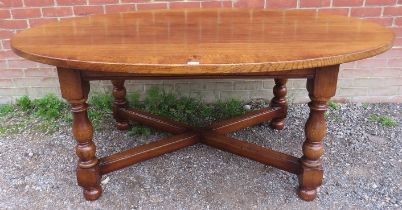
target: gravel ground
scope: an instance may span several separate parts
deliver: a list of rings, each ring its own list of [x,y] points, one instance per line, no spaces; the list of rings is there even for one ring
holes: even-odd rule
[[[387,209],[402,209],[402,105],[393,104],[373,105],[352,105],[348,104],[330,112],[328,116],[329,124],[329,132],[325,140],[326,152],[323,157],[325,172],[324,184],[319,191],[319,197],[313,202],[302,201],[296,196],[297,180],[296,176],[259,163],[202,145],[197,145],[147,161],[107,175],[103,177],[104,194],[98,201],[88,202],[83,199],[81,189],[76,185],[75,172],[76,158],[73,151],[75,144],[68,126],[53,134],[44,134],[27,131],[23,133],[0,137],[0,209]],[[301,155],[301,146],[304,137],[303,126],[308,114],[307,105],[291,105],[286,123],[287,127],[282,131],[273,131],[265,124],[237,132],[233,136],[297,156]],[[98,147],[98,156],[104,156],[120,150],[143,144],[159,138],[168,134],[157,134],[147,138],[130,136],[114,129],[111,120],[101,132],[96,132],[94,139]],[[391,116],[399,122],[397,126],[389,128],[367,120],[372,113]]]

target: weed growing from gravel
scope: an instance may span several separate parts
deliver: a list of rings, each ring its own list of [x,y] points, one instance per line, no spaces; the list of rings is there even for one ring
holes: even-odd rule
[[[14,106],[10,104],[2,104],[4,105],[0,105],[0,116],[4,116],[9,114],[13,112],[14,110]]]
[[[228,118],[244,114],[243,102],[233,99],[225,101],[220,101],[215,104],[208,104],[204,103],[199,99],[187,97],[181,97],[175,94],[161,90],[156,87],[151,87],[147,93],[143,102],[140,102],[140,93],[130,93],[127,97],[131,107],[142,109],[154,114],[169,118],[196,126],[204,126],[215,120]],[[0,134],[13,133],[17,133],[26,130],[36,130],[46,133],[50,133],[58,130],[61,124],[71,124],[72,120],[72,116],[69,111],[69,107],[67,103],[54,95],[47,95],[42,98],[31,100],[28,96],[24,96],[18,99],[15,104],[9,104],[0,106],[0,124],[6,125],[0,128]],[[88,100],[89,107],[88,111],[88,115],[95,129],[98,130],[108,121],[110,122],[112,117],[112,105],[113,99],[111,95],[106,93],[94,93]],[[139,135],[146,136],[154,133],[154,130],[144,125],[137,124],[133,124],[129,131],[129,135]],[[17,116],[25,116],[13,119],[12,115]],[[10,114],[11,118],[2,117]]]
[[[67,105],[63,102],[57,97],[53,95],[46,95],[45,97],[37,99],[31,100],[28,96],[24,96],[18,99],[15,104],[2,105],[3,109],[2,107],[0,122],[2,125],[0,129],[0,134],[17,133],[22,132],[26,130],[35,130],[46,133],[51,133],[59,129],[59,125],[58,121],[64,118],[67,113]],[[4,114],[8,112],[8,114]]]
[[[15,104],[8,104],[0,106],[0,116],[5,116],[0,119],[3,125],[0,129],[0,134],[14,133],[18,133],[28,129],[35,130],[46,133],[51,133],[57,131],[59,128],[60,124],[71,124],[73,118],[69,110],[69,105],[55,95],[49,94],[44,97],[32,100],[28,96],[24,96],[18,99]],[[90,104],[88,111],[88,115],[95,129],[99,129],[106,118],[111,115],[112,96],[101,93],[94,93],[87,102]],[[6,115],[10,115],[10,117],[6,119]],[[17,117],[19,116],[25,116],[23,117]]]
[[[91,109],[93,109],[103,113],[111,113],[112,109],[111,110],[113,99],[111,95],[106,93],[95,93],[89,98],[88,103],[91,107]]]
[[[212,112],[210,107],[200,101],[200,100],[188,97],[178,97],[177,95],[163,91],[156,87],[153,87],[148,91],[145,99],[144,108],[147,111],[154,114],[173,119],[179,121],[187,123],[199,124],[204,119],[209,117]]]
[[[340,122],[341,120],[340,118],[335,111],[336,109],[337,111],[340,107],[340,104],[337,104],[336,102],[329,100],[327,103],[327,104],[329,108],[324,114],[327,119],[327,120],[331,120],[336,123]]]
[[[40,118],[47,120],[53,120],[60,119],[63,117],[67,107],[66,103],[62,101],[56,96],[52,94],[49,94],[42,98],[31,100],[28,96],[24,96],[17,100],[16,102],[16,106],[19,110],[27,113],[31,113]]]
[[[363,109],[367,110],[369,108],[369,104],[367,103],[363,103],[362,105]]]
[[[167,117],[196,126],[202,126],[209,122],[219,119],[223,119],[241,115],[245,113],[242,102],[235,99],[231,99],[224,101],[219,101],[214,104],[208,104],[204,103],[199,99],[188,97],[179,97],[171,93],[167,93],[155,87],[150,89],[145,100],[145,109],[152,113]]]
[[[5,134],[12,134],[21,133],[27,126],[27,121],[23,121],[21,122],[15,123],[7,125],[1,126],[0,129],[0,135]]]
[[[329,100],[327,103],[327,104],[330,108],[331,109],[336,110],[340,108],[340,105],[333,101]]]
[[[128,132],[128,135],[133,136],[145,136],[145,137],[150,135],[155,132],[152,128],[144,125],[138,124],[136,124],[131,127]]]
[[[91,121],[93,126],[95,130],[99,130],[101,127],[104,120],[109,117],[110,118],[112,111],[112,105],[113,99],[111,95],[106,93],[95,93],[90,97],[88,101],[89,107],[88,112],[88,116]]]
[[[373,122],[378,123],[383,126],[388,127],[393,127],[397,125],[396,119],[395,121],[392,117],[386,116],[382,116],[374,114],[373,114],[369,116],[369,121]]]
[[[134,93],[130,93],[127,95],[127,99],[131,107],[137,108],[141,108],[142,106],[141,107],[140,94],[137,92],[132,92]]]
[[[216,117],[216,119],[224,119],[236,116],[241,115],[245,113],[245,108],[244,110],[242,103],[239,101],[234,99],[230,99],[226,101],[218,101],[214,108],[214,114]]]
[[[16,106],[21,110],[25,112],[27,112],[31,110],[33,106],[32,103],[31,99],[27,96],[22,96],[22,97],[16,100]]]
[[[33,113],[37,116],[46,120],[50,120],[51,121],[55,120],[60,119],[63,117],[67,107],[66,103],[62,101],[57,97],[55,95],[49,94],[42,98],[36,99],[31,102],[33,109]]]
[[[169,118],[195,126],[205,126],[210,122],[219,119],[223,119],[241,115],[245,113],[242,102],[232,99],[225,101],[220,101],[215,104],[208,104],[204,103],[199,99],[188,97],[180,97],[175,94],[164,91],[156,87],[153,87],[148,90],[144,103],[140,103],[138,94],[128,95],[131,106],[143,109],[153,114]],[[131,127],[129,133],[132,135],[148,135],[153,133],[152,129],[143,125],[136,125]]]

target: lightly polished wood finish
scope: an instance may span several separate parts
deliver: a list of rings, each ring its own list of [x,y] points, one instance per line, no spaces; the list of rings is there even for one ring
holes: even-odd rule
[[[71,111],[73,115],[73,120],[72,129],[73,135],[77,142],[76,149],[76,153],[79,158],[76,171],[78,184],[83,188],[84,197],[88,200],[94,200],[98,199],[102,192],[102,189],[100,185],[101,176],[99,166],[99,162],[96,156],[96,147],[92,140],[93,136],[93,128],[91,123],[88,118],[86,101],[88,97],[89,89],[89,81],[83,81],[79,71],[69,70],[66,71],[60,68],[58,70],[58,74],[62,96],[64,98],[71,104]]]
[[[60,67],[93,71],[134,73],[138,75],[220,75],[261,73],[275,71],[292,70],[334,65],[370,57],[385,51],[391,47],[394,37],[393,33],[379,24],[348,17],[296,10],[203,9],[187,9],[185,10],[158,10],[112,14],[75,18],[47,24],[32,28],[17,34],[11,41],[12,49],[19,55],[28,59]]]
[[[126,97],[126,90],[124,86],[124,84],[125,80],[112,80],[113,88],[113,97],[114,99],[112,108],[113,114],[113,116],[116,121],[116,128],[119,130],[127,130],[129,127],[128,121],[123,118],[124,117],[119,116],[118,112],[120,108],[126,108],[128,105],[128,103],[125,97]]]
[[[299,174],[300,166],[299,159],[295,157],[266,148],[261,147],[255,144],[248,143],[240,140],[225,136],[214,133],[207,133],[202,140],[202,142],[210,146],[226,151],[263,163],[294,174]]]
[[[311,201],[317,196],[317,188],[322,184],[323,170],[321,157],[324,153],[323,142],[327,130],[324,114],[327,108],[326,103],[335,93],[339,68],[339,64],[374,56],[390,48],[394,37],[391,31],[377,24],[357,19],[333,15],[326,15],[306,11],[235,9],[191,9],[166,11],[156,10],[132,13],[124,13],[76,18],[43,25],[20,33],[13,37],[11,43],[12,49],[21,56],[31,60],[57,66],[62,96],[71,104],[73,116],[73,135],[77,142],[76,153],[78,157],[77,174],[78,184],[83,188],[84,196],[87,200],[97,200],[102,192],[100,181],[102,175],[157,156],[196,144],[200,142],[298,175],[299,181],[298,195],[302,200]],[[274,97],[271,101],[270,107],[248,113],[242,116],[217,122],[204,128],[194,128],[188,125],[128,107],[124,81],[130,79],[223,79],[225,78],[275,78]],[[135,121],[175,134],[167,138],[98,159],[93,139],[93,128],[88,118],[86,102],[90,88],[89,80],[112,80],[114,101],[113,106],[113,115],[120,130],[128,129],[129,121]],[[310,112],[305,128],[306,139],[302,147],[303,156],[299,158],[229,137],[224,135],[269,120],[270,126],[279,130],[284,128],[287,111],[286,94],[286,83],[288,78],[307,78],[307,89],[311,100],[309,104]]]
[[[154,142],[144,145],[136,147],[132,149],[114,154],[110,156],[106,157],[100,159],[100,168],[101,174],[106,174],[142,161],[150,159],[161,155],[167,153],[175,151],[182,148],[196,144],[199,140],[199,136],[195,133],[186,133],[170,137]]]
[[[249,112],[242,116],[237,117],[212,124],[209,128],[215,133],[224,134],[229,133],[261,123],[275,118],[276,117],[283,116],[283,111],[281,108],[277,107],[271,108],[273,107],[268,107],[270,108],[265,108],[258,110]]]
[[[137,109],[128,108],[128,109],[123,108],[125,109],[120,109],[117,111],[119,116],[126,119],[135,121],[145,125],[151,126],[160,130],[176,134],[182,133],[190,129],[191,129],[191,127],[182,123],[178,122],[148,113]]]
[[[160,75],[156,76],[148,75],[137,75],[133,73],[129,73],[111,72],[113,73],[105,72],[83,71],[81,75],[86,80],[123,80],[127,79],[134,80],[153,80],[158,79],[162,80],[167,79],[171,80],[180,79],[184,79],[188,80],[195,79],[253,79],[280,78],[284,79],[291,78],[312,78],[314,75],[312,69],[301,69],[299,70],[279,71],[275,71],[260,73],[251,73],[246,75],[242,74],[235,74],[235,73],[228,75],[190,75],[192,74],[184,75],[176,75],[172,76],[166,75]]]
[[[316,74],[314,79],[307,79],[307,88],[311,102],[309,103],[310,111],[309,117],[305,125],[305,133],[306,139],[303,145],[303,157],[301,158],[302,168],[301,172],[299,175],[299,195],[303,200],[312,201],[317,195],[317,189],[322,183],[323,176],[322,161],[320,159],[324,152],[323,140],[326,135],[327,127],[324,114],[327,109],[327,102],[336,92],[337,78],[339,69],[339,65],[330,67],[316,69]]]
[[[287,89],[286,87],[287,79],[279,78],[275,78],[274,81],[275,81],[275,85],[273,89],[274,98],[271,101],[270,106],[273,107],[281,107],[282,112],[282,116],[277,118],[274,118],[270,123],[271,128],[279,130],[283,130],[285,124],[284,121],[285,117],[286,119],[287,111],[287,103],[286,99]]]

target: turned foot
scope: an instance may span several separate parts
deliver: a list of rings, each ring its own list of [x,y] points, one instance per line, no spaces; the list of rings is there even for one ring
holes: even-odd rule
[[[304,189],[300,187],[299,187],[298,191],[298,195],[301,199],[306,201],[310,201],[314,200],[317,196],[317,189],[313,189],[309,190],[310,189]]]
[[[275,119],[270,122],[270,127],[273,129],[280,130],[284,129],[285,123],[284,124],[284,119]]]
[[[281,130],[284,128],[285,123],[284,123],[287,112],[287,106],[286,97],[287,91],[286,87],[287,79],[275,79],[275,85],[273,89],[274,98],[271,101],[270,107],[281,107],[283,112],[282,116],[277,118],[272,119],[270,123],[270,127],[274,129]]]
[[[116,128],[119,130],[128,130],[129,128],[129,124],[126,122],[116,122]]]
[[[83,189],[84,198],[89,201],[97,200],[101,195],[102,193],[102,188],[99,186],[91,188],[84,189],[86,188]]]

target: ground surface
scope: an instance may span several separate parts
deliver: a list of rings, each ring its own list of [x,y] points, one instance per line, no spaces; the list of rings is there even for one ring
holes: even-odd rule
[[[317,199],[312,202],[303,202],[296,196],[297,177],[265,165],[202,145],[197,145],[141,163],[103,177],[104,194],[98,201],[88,202],[83,199],[81,189],[76,185],[75,172],[76,159],[73,149],[75,145],[68,126],[53,134],[42,134],[31,131],[0,137],[0,209],[385,209],[401,209],[402,202],[402,105],[343,105],[336,110],[332,110],[327,117],[329,121],[329,132],[325,140],[326,152],[323,158],[325,166],[325,178]],[[301,145],[303,141],[303,126],[308,114],[308,108],[304,105],[292,105],[286,123],[286,128],[282,131],[273,131],[265,124],[234,133],[236,137],[297,156],[301,155]],[[149,137],[130,137],[125,133],[114,130],[112,121],[101,131],[97,131],[94,138],[98,148],[98,156],[103,156],[127,148],[149,142],[167,134],[159,134]],[[399,125],[392,127],[386,127],[367,119],[373,114],[392,116]]]

